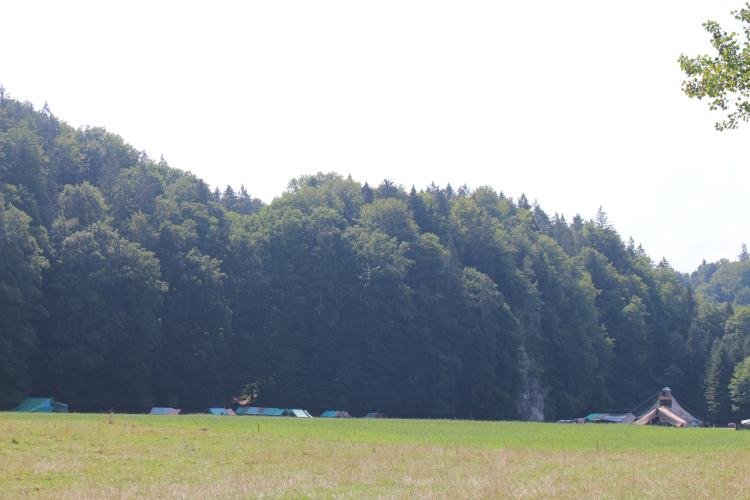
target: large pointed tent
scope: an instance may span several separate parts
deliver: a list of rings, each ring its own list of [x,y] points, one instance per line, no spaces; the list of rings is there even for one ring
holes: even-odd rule
[[[633,412],[637,417],[634,424],[639,425],[668,425],[678,427],[694,427],[702,425],[702,421],[691,414],[681,406],[673,396],[670,387],[664,387],[654,396],[648,400]]]

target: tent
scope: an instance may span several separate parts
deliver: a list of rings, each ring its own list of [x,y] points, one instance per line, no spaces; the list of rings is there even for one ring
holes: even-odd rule
[[[365,415],[365,418],[385,418],[385,414],[378,412],[370,412]]]
[[[648,400],[645,404],[640,406],[640,410],[635,410],[632,412],[638,416],[634,423],[640,425],[669,425],[679,427],[694,427],[702,425],[702,422],[691,414],[681,406],[673,396],[669,387],[664,387],[654,396]]]
[[[746,428],[749,428],[750,430],[750,419],[746,419],[741,421],[741,425]]]
[[[301,409],[286,409],[285,412],[286,416],[301,418],[312,418],[311,414],[305,410]]]
[[[253,416],[284,416],[286,410],[279,408],[253,407],[238,407],[236,411],[236,415]]]
[[[678,427],[685,427],[689,424],[686,420],[677,415],[668,408],[666,407],[660,407],[652,410],[634,422],[637,425],[668,425]]]
[[[178,415],[182,410],[168,407],[153,407],[150,411],[150,415]]]
[[[225,408],[220,408],[216,407],[218,408],[209,408],[208,411],[209,414],[221,416],[235,416],[236,414],[233,409]]]
[[[321,413],[321,418],[349,418],[352,416],[346,411],[333,410],[324,411],[322,415]]]
[[[599,423],[632,423],[635,421],[635,417],[630,411],[611,411],[606,413],[592,413],[583,418],[584,422]]]
[[[15,408],[9,411],[18,412],[49,413],[68,413],[68,405],[54,401],[54,398],[33,397],[25,399],[25,400]]]

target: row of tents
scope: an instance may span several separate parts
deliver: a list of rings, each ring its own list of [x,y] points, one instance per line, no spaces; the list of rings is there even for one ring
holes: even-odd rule
[[[312,416],[306,410],[298,409],[265,408],[261,407],[239,407],[235,410],[229,408],[215,407],[213,408],[208,408],[205,413],[220,416],[254,415],[255,416],[286,416],[302,418],[311,418]],[[148,412],[152,415],[179,415],[182,410],[168,407],[154,407]]]
[[[209,408],[206,413],[222,416],[270,416],[279,417],[284,416],[300,418],[312,418],[312,416],[307,410],[301,409],[290,409],[266,407],[246,407],[240,406],[235,410],[228,408]],[[178,415],[181,413],[180,409],[165,407],[153,407],[149,413],[152,415]],[[337,410],[327,410],[320,415],[321,418],[351,418],[351,416],[347,411]],[[374,412],[366,414],[365,418],[382,418],[384,414]]]
[[[616,423],[642,425],[658,425],[680,427],[700,427],[704,424],[682,407],[673,396],[669,388],[665,387],[638,407],[632,410],[591,413],[585,417],[573,420],[561,420],[560,423]],[[313,418],[308,411],[301,409],[290,409],[241,406],[236,409],[217,407],[208,409],[205,413],[221,416],[284,416],[300,418]],[[67,404],[55,401],[52,397],[33,397],[27,399],[10,411],[17,412],[42,413],[68,413],[69,409]],[[179,415],[182,410],[169,407],[154,407],[148,412],[152,415]],[[321,418],[352,418],[348,411],[336,410],[327,410],[321,414]],[[364,418],[384,418],[382,413],[370,412]],[[742,427],[750,428],[750,419],[740,421]]]
[[[257,407],[241,406],[234,410],[230,408],[218,407],[208,408],[204,413],[220,416],[284,416],[300,418],[313,418],[307,410],[301,409],[291,409],[264,407]],[[15,412],[38,413],[68,413],[69,409],[67,404],[55,401],[52,397],[33,397],[26,399],[16,407],[9,411]],[[166,407],[153,407],[148,414],[155,415],[177,415],[181,414],[181,409]],[[347,411],[338,410],[327,410],[321,414],[321,418],[352,418]],[[372,412],[367,414],[364,418],[381,418],[385,416],[381,413]]]

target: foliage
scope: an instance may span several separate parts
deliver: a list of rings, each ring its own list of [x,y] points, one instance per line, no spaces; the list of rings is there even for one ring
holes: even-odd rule
[[[750,261],[741,259],[733,262],[725,260],[710,264],[702,264],[697,271],[693,273],[693,282],[696,286],[696,291],[710,301],[738,305],[750,305]]]
[[[23,212],[5,201],[0,194],[0,393],[0,404],[7,405],[18,402],[30,387],[29,363],[36,346],[36,335],[34,327],[34,318],[43,313],[40,303],[41,293],[42,270],[48,265],[31,227],[31,218]]]
[[[704,264],[690,280],[676,273],[665,260],[655,265],[632,240],[625,244],[600,207],[594,221],[549,214],[522,195],[517,201],[490,187],[403,187],[388,179],[373,188],[332,172],[293,178],[283,194],[266,206],[241,188],[213,189],[193,175],[153,161],[103,129],[73,129],[46,111],[4,97],[0,106],[0,339],[1,406],[11,406],[26,393],[53,394],[80,410],[114,409],[140,411],[154,404],[196,409],[225,403],[251,385],[260,405],[320,409],[343,408],[359,414],[375,410],[402,417],[552,419],[578,416],[595,409],[632,407],[658,388],[668,384],[691,409],[706,410],[716,423],[732,415],[729,385],[736,364],[746,357],[750,329],[745,310],[747,260]]]
[[[161,333],[159,321],[164,284],[160,281],[159,264],[154,254],[121,237],[104,223],[96,223],[63,239],[45,281],[45,305],[50,315],[40,329],[39,361],[36,374],[38,387],[42,387],[81,410],[103,410],[113,408],[136,409],[149,404]]]
[[[734,410],[740,414],[746,416],[750,411],[750,355],[741,362],[736,365],[729,386],[729,390]]]
[[[725,119],[715,124],[717,130],[734,129],[742,122],[750,120],[750,3],[743,8],[732,13],[736,20],[742,23],[742,35],[725,31],[717,21],[708,21],[703,24],[704,29],[711,35],[711,45],[716,51],[715,55],[700,55],[693,58],[682,54],[679,59],[680,67],[687,77],[682,86],[682,90],[690,98],[707,99],[711,110],[719,110],[727,112]]]

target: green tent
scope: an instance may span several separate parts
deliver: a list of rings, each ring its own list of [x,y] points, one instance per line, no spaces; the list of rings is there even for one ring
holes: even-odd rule
[[[51,413],[68,413],[68,405],[63,403],[56,402],[53,398],[27,398],[15,408],[9,411],[18,412]]]

